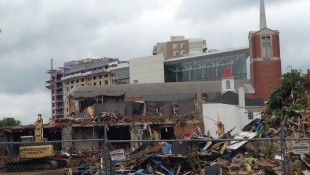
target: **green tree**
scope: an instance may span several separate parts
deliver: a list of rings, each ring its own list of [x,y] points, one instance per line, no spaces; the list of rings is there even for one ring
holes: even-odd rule
[[[4,119],[0,120],[0,127],[13,126],[18,126],[22,123],[20,121],[13,118],[2,118]]]
[[[291,116],[296,115],[296,111],[299,111],[308,109],[310,104],[310,101],[305,95],[306,90],[308,90],[310,86],[310,81],[307,75],[303,74],[299,71],[295,69],[292,69],[291,71],[283,75],[282,75],[280,88],[278,88],[270,95],[269,100],[267,103],[267,107],[269,107],[276,116],[286,117],[290,117]]]

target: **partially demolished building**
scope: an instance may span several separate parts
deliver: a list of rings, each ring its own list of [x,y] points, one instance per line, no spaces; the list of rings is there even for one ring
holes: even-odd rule
[[[200,55],[194,55],[183,54],[176,57],[167,59],[157,53],[153,56],[134,59],[121,66],[118,59],[91,59],[69,62],[64,65],[63,73],[50,71],[52,79],[47,83],[53,83],[53,86],[49,86],[56,98],[52,99],[52,108],[57,109],[48,123],[44,127],[44,136],[48,141],[63,140],[54,145],[55,150],[67,151],[73,147],[77,150],[93,150],[103,145],[102,139],[106,133],[109,140],[162,140],[177,139],[187,137],[194,133],[202,133],[204,137],[229,138],[236,134],[236,139],[245,138],[252,138],[259,134],[272,138],[280,135],[280,128],[277,119],[272,124],[266,114],[262,114],[264,102],[260,98],[266,101],[270,93],[276,88],[281,77],[281,66],[279,42],[279,31],[268,29],[264,22],[258,32],[249,32],[250,48],[245,48],[222,51],[204,52]],[[203,145],[204,153],[213,158],[218,158],[218,164],[223,169],[228,167],[232,175],[244,164],[244,160],[253,160],[242,154],[231,157],[231,150],[239,151],[240,144],[229,146],[227,141]],[[19,141],[21,135],[33,135],[34,125],[19,127],[0,128],[0,141],[9,142]],[[279,167],[278,161],[275,165],[266,164],[265,158],[271,159],[269,146],[262,143],[248,143],[244,146],[248,153],[257,155],[265,159],[255,163],[262,167]],[[295,127],[304,135],[309,134],[309,113],[305,112],[303,122],[294,118],[287,121],[293,125],[291,135],[296,135]],[[140,142],[111,143],[116,148],[128,149],[141,147]],[[0,149],[5,152],[16,153],[17,145],[10,144],[4,149]],[[250,55],[250,64],[251,79],[247,81],[246,61]],[[95,139],[90,142],[70,142],[74,140],[85,140],[87,139]],[[233,159],[229,162],[221,159],[224,155]],[[281,145],[280,140],[275,142],[277,152]],[[179,40],[176,47],[186,46]],[[259,133],[261,127],[266,127],[265,133]],[[237,135],[242,132],[250,135]],[[264,8],[260,9],[264,17]],[[305,95],[309,97],[309,89]],[[58,113],[62,109],[64,113]],[[109,129],[105,133],[105,128]],[[217,155],[212,157],[212,153]],[[228,151],[224,154],[227,147]]]
[[[94,86],[79,86],[74,88],[69,95],[70,112],[70,116],[65,118],[52,117],[49,124],[44,127],[44,136],[49,140],[65,140],[88,139],[99,139],[103,137],[103,128],[106,124],[109,128],[108,139],[113,140],[166,139],[182,138],[185,133],[196,132],[197,126],[203,129],[202,104],[220,95],[221,82],[217,81],[209,81],[207,82],[167,83],[112,85],[102,88]],[[17,141],[21,135],[28,135],[32,133],[33,128],[29,125],[28,128],[20,127],[3,129],[4,141]],[[99,146],[99,142],[96,143],[82,142],[74,146],[83,149]],[[235,87],[240,87],[249,82],[246,80],[235,80]],[[59,145],[59,149],[69,148],[72,143],[64,143]],[[135,147],[135,145],[126,144],[130,147]]]
[[[51,67],[51,93],[57,95],[57,99],[52,99],[52,104],[54,100],[62,102],[53,104],[52,109],[56,108],[63,111],[60,116],[55,112],[50,123],[50,127],[64,126],[58,134],[64,140],[74,138],[74,128],[92,128],[88,135],[81,138],[101,138],[101,129],[95,129],[103,123],[116,128],[120,126],[126,129],[127,138],[139,138],[145,134],[138,130],[148,127],[158,131],[148,132],[151,137],[180,137],[185,133],[195,129],[197,123],[203,129],[202,102],[211,100],[221,94],[223,85],[227,86],[228,91],[244,86],[246,93],[252,93],[256,99],[265,96],[274,89],[269,89],[263,93],[258,89],[266,89],[261,82],[265,79],[272,81],[280,78],[279,72],[281,69],[275,69],[276,72],[261,71],[260,69],[276,64],[277,68],[281,65],[278,45],[272,46],[270,43],[277,44],[279,40],[278,32],[270,31],[265,24],[255,33],[251,32],[249,39],[250,43],[249,47],[219,51],[205,51],[196,55],[185,55],[177,58],[161,59],[161,55],[157,55],[152,59],[147,57],[136,60],[134,59],[127,62],[122,62],[115,58],[86,59],[64,63],[61,82],[57,76],[57,86],[54,86],[53,76],[54,72]],[[227,66],[231,71],[231,78],[236,79],[231,85],[231,79],[221,82],[222,74]],[[246,61],[250,55],[251,62],[251,80],[247,80],[247,74]],[[272,51],[269,55],[263,52],[267,47]],[[161,82],[152,82],[148,81],[151,73],[153,79]],[[269,44],[260,45],[262,39],[266,39]],[[183,42],[173,43],[178,47],[183,46]],[[268,78],[270,74],[274,75],[272,79]],[[73,132],[72,136],[64,134]],[[263,5],[260,11],[264,14]],[[139,125],[138,129],[134,129],[135,125]],[[154,129],[157,124],[160,129]],[[120,63],[125,63],[122,67]]]

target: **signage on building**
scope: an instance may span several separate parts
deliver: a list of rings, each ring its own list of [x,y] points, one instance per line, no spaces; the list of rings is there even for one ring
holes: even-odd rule
[[[292,147],[294,155],[295,154],[305,154],[309,153],[309,144],[307,143],[296,143],[298,144],[294,144]]]

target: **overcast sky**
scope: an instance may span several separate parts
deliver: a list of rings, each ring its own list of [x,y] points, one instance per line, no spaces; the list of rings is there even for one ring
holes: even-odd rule
[[[86,58],[114,57],[124,60],[151,55],[153,45],[157,42],[169,40],[171,35],[184,35],[188,38],[206,38],[208,49],[223,49],[248,46],[248,31],[258,31],[259,25],[259,0],[140,0],[13,0],[0,0],[0,7],[0,93],[0,117],[14,117],[24,124],[30,124],[35,122],[37,114],[41,112],[46,122],[50,115],[50,92],[45,87],[45,81],[50,78],[46,72],[50,67],[50,59],[54,58],[54,67],[61,67],[64,62]],[[306,72],[310,65],[310,25],[309,21],[310,15],[310,0],[265,0],[265,4],[268,28],[280,31],[282,71],[286,73],[288,65]]]

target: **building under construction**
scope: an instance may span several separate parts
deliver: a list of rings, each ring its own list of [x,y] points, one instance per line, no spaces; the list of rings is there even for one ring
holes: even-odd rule
[[[51,59],[51,69],[47,71],[50,75],[50,80],[46,81],[47,85],[45,86],[51,90],[51,105],[52,117],[65,117],[69,115],[69,108],[68,95],[73,88],[79,86],[98,86],[115,84],[124,83],[128,83],[129,77],[123,76],[128,74],[126,71],[128,66],[128,62],[121,62],[116,58],[109,58],[89,59],[82,59],[84,60],[66,62],[63,67],[55,69],[53,68],[53,64]]]

